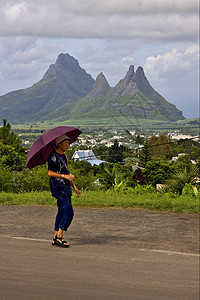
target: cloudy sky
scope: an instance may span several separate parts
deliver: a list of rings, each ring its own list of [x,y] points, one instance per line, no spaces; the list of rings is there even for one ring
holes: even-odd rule
[[[0,95],[19,89],[28,87],[41,79],[50,64],[54,63],[60,53],[68,53],[78,59],[80,66],[86,70],[95,80],[98,73],[103,72],[111,86],[115,86],[119,80],[124,77],[130,65],[143,67],[147,78],[152,86],[168,101],[174,104],[181,110],[186,118],[198,117],[199,95],[198,85],[199,65],[199,50],[198,31],[199,13],[198,0],[0,0]]]

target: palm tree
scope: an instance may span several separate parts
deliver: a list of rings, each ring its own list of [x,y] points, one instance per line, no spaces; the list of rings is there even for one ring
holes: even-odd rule
[[[105,165],[104,168],[104,172],[99,179],[100,179],[100,181],[107,189],[111,188],[115,190],[119,190],[125,188],[127,188],[129,181],[129,174],[120,168],[120,166],[114,163],[112,169],[109,165]]]
[[[172,177],[166,183],[167,186],[171,191],[180,195],[182,194],[182,191],[186,183],[188,183],[195,184],[196,178],[195,180],[195,176],[197,173],[197,167],[195,166],[193,166],[189,168],[189,169],[185,167],[183,170],[180,170],[172,174]]]

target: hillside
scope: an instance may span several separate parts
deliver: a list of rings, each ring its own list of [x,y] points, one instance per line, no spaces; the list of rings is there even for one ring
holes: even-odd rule
[[[152,119],[156,119],[172,121],[183,119],[182,112],[179,110],[172,104],[168,102],[158,93],[153,89],[146,78],[142,67],[139,67],[134,73],[134,66],[131,65],[126,75],[114,88],[110,87],[106,79],[102,73],[98,75],[92,90],[85,98],[80,100],[74,108],[71,114],[76,113],[76,117],[98,117],[110,117],[128,116]]]
[[[16,123],[28,122],[57,119],[62,120],[72,119],[87,120],[94,120],[100,122],[104,118],[115,118],[123,117],[152,119],[153,120],[157,119],[161,120],[172,121],[184,119],[180,110],[174,105],[165,100],[159,93],[154,90],[145,76],[143,68],[139,66],[135,73],[134,66],[130,67],[125,77],[119,81],[115,87],[110,87],[102,71],[97,77],[96,81],[83,69],[80,66],[77,60],[68,54],[60,54],[55,64],[51,64],[49,68],[41,80],[29,88],[12,92],[0,97],[0,118],[6,118],[9,122]]]
[[[0,97],[0,114],[1,118],[5,118],[13,123],[35,120],[48,119],[52,117],[52,115],[58,117],[64,114],[68,114],[77,100],[87,95],[91,90],[95,80],[80,67],[78,61],[68,54],[60,54],[55,64],[51,64],[42,79],[31,87],[24,89],[12,92]]]

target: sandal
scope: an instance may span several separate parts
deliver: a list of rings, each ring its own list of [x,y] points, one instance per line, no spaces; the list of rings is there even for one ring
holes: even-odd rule
[[[55,236],[53,239],[52,245],[54,245],[64,247],[66,248],[69,247],[69,243],[66,241],[65,241],[63,237],[59,237]]]

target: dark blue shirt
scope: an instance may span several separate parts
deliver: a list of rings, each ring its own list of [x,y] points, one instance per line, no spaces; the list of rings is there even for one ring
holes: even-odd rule
[[[64,174],[69,175],[70,173],[68,169],[66,157],[64,154],[60,154],[55,151],[54,151],[52,152],[51,152],[48,158],[48,170],[61,174]],[[50,177],[50,186],[51,192],[53,197],[59,197],[59,195],[65,193],[63,194],[71,195],[71,185],[69,180],[61,178]]]

